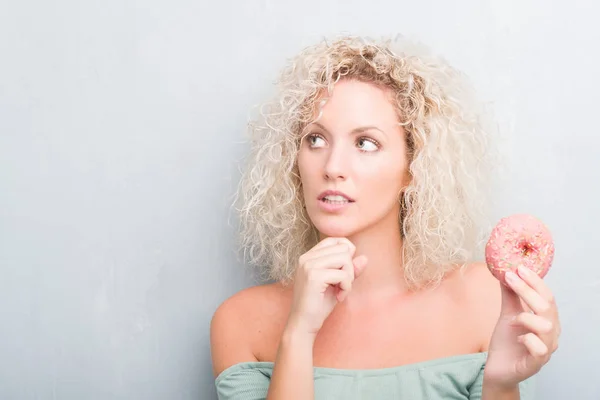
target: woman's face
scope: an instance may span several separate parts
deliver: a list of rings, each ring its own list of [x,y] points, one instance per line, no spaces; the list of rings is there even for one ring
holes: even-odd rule
[[[349,237],[390,219],[397,221],[400,208],[399,193],[409,182],[408,165],[405,132],[399,124],[395,110],[390,100],[390,93],[371,84],[352,80],[341,80],[335,86],[331,96],[322,108],[322,118],[306,127],[298,156],[298,163],[307,213],[314,225],[323,236]],[[316,119],[319,113],[317,108],[314,115]]]

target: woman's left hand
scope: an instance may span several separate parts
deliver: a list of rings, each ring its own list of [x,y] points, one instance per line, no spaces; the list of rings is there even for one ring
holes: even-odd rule
[[[500,283],[502,294],[502,304],[500,316],[492,336],[489,347],[487,360],[484,371],[484,383],[502,388],[514,388],[520,382],[537,373],[549,360],[552,354],[557,350],[560,333],[560,325],[557,307],[552,292],[538,275],[525,267],[519,267],[518,274],[506,273],[506,281],[510,288]]]

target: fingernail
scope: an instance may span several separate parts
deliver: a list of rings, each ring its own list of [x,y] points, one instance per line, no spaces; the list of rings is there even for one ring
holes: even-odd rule
[[[510,283],[516,283],[518,279],[517,275],[513,272],[511,271],[507,271],[505,275],[506,281]]]
[[[531,275],[532,271],[526,267],[522,265],[521,264],[518,268],[518,272],[522,275],[524,276],[528,276]]]

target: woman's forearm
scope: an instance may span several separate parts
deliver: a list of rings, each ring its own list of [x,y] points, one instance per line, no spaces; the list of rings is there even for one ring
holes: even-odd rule
[[[267,397],[267,400],[314,400],[313,352],[314,336],[308,335],[292,329],[286,329],[283,334],[280,342],[275,362]]]
[[[488,382],[484,379],[483,383],[481,400],[520,400],[520,391],[518,385],[508,388],[501,388],[494,385]]]

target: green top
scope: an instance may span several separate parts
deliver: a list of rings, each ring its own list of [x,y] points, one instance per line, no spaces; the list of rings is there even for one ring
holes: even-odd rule
[[[430,400],[477,400],[481,398],[483,371],[487,356],[487,352],[457,355],[389,368],[360,370],[314,367],[314,380],[315,400],[355,400],[359,399]],[[273,362],[246,362],[234,365],[223,371],[216,379],[215,383],[219,400],[252,400],[265,399],[273,370]],[[520,383],[521,400],[534,400],[533,377]]]

